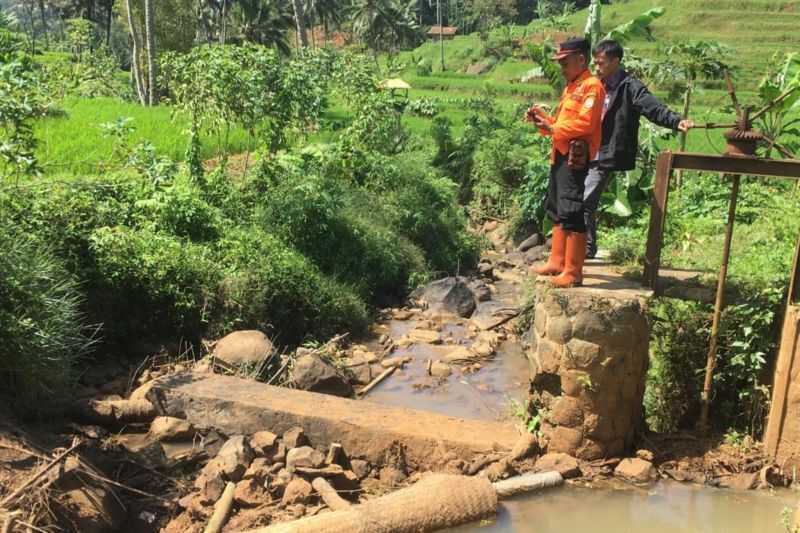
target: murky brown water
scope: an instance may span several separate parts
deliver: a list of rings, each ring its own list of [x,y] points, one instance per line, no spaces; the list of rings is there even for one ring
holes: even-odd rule
[[[499,345],[496,355],[492,359],[482,362],[483,368],[475,374],[462,374],[457,365],[453,365],[453,374],[441,382],[427,375],[426,364],[428,359],[436,360],[440,357],[437,347],[425,344],[415,344],[403,349],[397,349],[391,356],[410,356],[412,361],[396,372],[367,396],[367,401],[436,412],[457,417],[476,419],[509,419],[511,399],[521,401],[527,394],[529,375],[528,364],[520,347],[516,342],[506,341]],[[390,322],[389,327],[391,337],[398,338],[413,326],[413,322]],[[455,340],[463,339],[465,335],[464,327],[459,325],[445,325],[442,330],[442,336],[452,335]]]
[[[501,503],[496,520],[484,525],[475,524],[447,530],[451,533],[505,533],[509,532],[532,533],[780,533],[787,531],[781,526],[781,511],[786,507],[793,509],[798,497],[788,490],[775,493],[756,491],[743,492],[699,487],[673,482],[661,482],[648,489],[602,490],[568,486]]]

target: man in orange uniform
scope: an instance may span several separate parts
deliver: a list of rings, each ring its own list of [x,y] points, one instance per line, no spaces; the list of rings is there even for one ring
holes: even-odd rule
[[[567,84],[554,116],[549,116],[534,104],[526,114],[526,120],[533,123],[538,127],[541,134],[552,136],[553,142],[549,183],[546,204],[547,213],[554,223],[551,253],[547,264],[533,269],[538,275],[556,275],[550,281],[555,287],[571,287],[582,283],[582,272],[586,254],[586,229],[583,204],[584,184],[589,168],[589,161],[597,158],[601,142],[602,130],[602,113],[605,91],[603,84],[599,79],[591,75],[588,69],[590,46],[586,39],[572,38],[560,44],[558,52],[552,59],[558,61]]]

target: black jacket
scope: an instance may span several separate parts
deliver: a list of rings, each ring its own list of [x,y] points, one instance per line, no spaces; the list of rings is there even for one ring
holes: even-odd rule
[[[596,166],[601,169],[621,171],[632,170],[635,166],[638,146],[639,119],[642,114],[651,122],[663,127],[676,130],[682,118],[658,100],[639,80],[625,74],[605,114],[602,125],[602,142]]]

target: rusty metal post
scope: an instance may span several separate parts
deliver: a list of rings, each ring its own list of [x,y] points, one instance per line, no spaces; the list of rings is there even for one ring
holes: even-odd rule
[[[722,310],[724,306],[724,297],[733,231],[740,181],[740,175],[733,175],[730,201],[726,228],[722,262],[719,273],[709,349],[706,364],[704,384],[701,400],[702,406],[699,427],[704,432],[708,427],[708,419],[712,385],[713,371],[715,366],[718,347],[719,324]]]

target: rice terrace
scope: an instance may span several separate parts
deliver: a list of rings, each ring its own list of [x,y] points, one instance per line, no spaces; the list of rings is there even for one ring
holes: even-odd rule
[[[800,524],[800,0],[0,0],[0,533],[247,533],[588,532],[597,533],[799,533]]]

